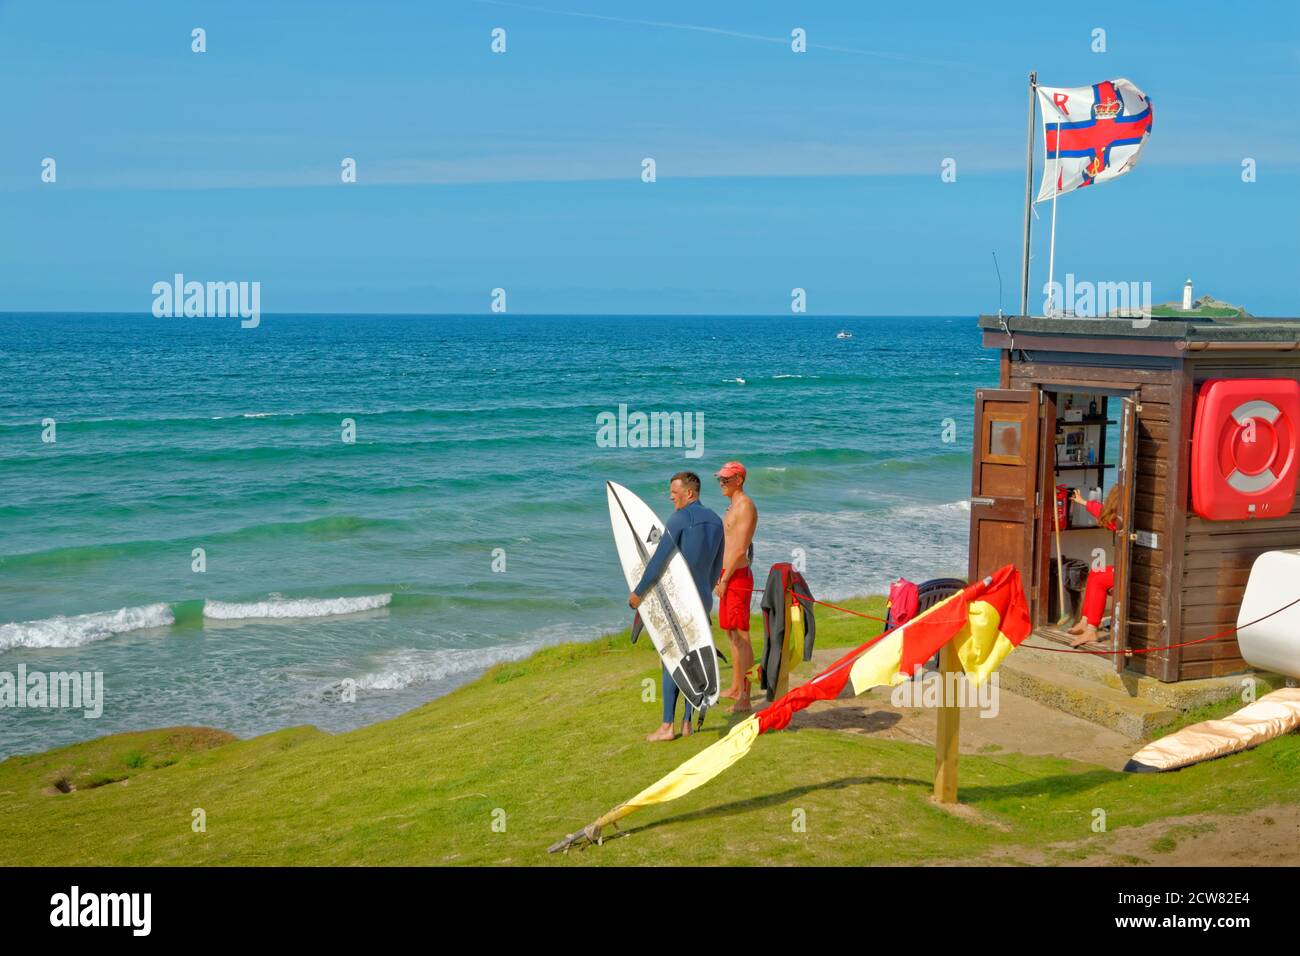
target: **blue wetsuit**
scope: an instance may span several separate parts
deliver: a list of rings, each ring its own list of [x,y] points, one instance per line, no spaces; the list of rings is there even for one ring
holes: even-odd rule
[[[707,612],[711,613],[713,602],[713,587],[721,576],[724,553],[724,528],[720,517],[697,499],[680,509],[676,509],[665,525],[664,538],[670,538],[685,558]],[[662,539],[634,591],[641,598],[656,584],[666,568],[674,549],[663,546]],[[662,675],[662,687],[664,723],[673,723],[679,691],[665,666]],[[694,708],[686,701],[684,715],[687,722],[691,720]]]

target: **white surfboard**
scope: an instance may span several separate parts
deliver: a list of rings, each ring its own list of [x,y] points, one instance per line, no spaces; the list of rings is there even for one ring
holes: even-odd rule
[[[657,584],[646,594],[639,608],[643,624],[675,684],[697,710],[715,704],[719,696],[718,659],[707,612],[683,554],[675,553]],[[663,534],[663,525],[649,506],[632,491],[614,482],[607,482],[608,503],[614,539],[629,591],[637,585]]]

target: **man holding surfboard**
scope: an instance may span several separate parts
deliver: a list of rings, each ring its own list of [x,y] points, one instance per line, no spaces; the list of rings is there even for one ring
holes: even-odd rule
[[[727,462],[716,474],[723,495],[731,502],[724,517],[725,543],[723,567],[714,590],[720,599],[719,626],[726,631],[732,647],[732,686],[720,695],[734,700],[732,713],[747,713],[751,710],[749,672],[755,660],[750,637],[750,603],[754,589],[750,563],[752,559],[752,542],[758,519],[756,506],[743,489],[747,473],[745,467],[738,461]]]
[[[722,520],[698,500],[701,487],[699,475],[685,471],[674,475],[670,483],[670,494],[675,510],[664,526],[663,537],[670,539],[675,547],[666,547],[661,540],[645,567],[642,577],[629,596],[628,603],[632,609],[639,608],[646,594],[657,584],[667,568],[674,553],[680,552],[685,560],[706,612],[712,609],[712,584],[719,579],[723,571],[724,530]],[[679,690],[665,665],[662,676],[663,724],[646,738],[651,741],[674,740],[675,711]],[[683,736],[689,735],[693,709],[688,699],[684,708]],[[699,622],[707,627],[707,621]]]

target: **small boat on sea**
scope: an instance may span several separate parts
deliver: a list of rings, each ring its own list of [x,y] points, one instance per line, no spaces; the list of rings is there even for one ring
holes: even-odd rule
[[[846,330],[840,330],[835,337],[839,340],[845,340],[853,338],[853,332]]]

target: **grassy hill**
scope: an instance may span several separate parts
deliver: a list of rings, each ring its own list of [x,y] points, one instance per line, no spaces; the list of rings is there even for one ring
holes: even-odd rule
[[[1209,295],[1202,295],[1193,302],[1193,308],[1188,311],[1183,311],[1181,301],[1166,303],[1152,307],[1152,316],[1156,318],[1193,319],[1248,319],[1253,318],[1243,307],[1217,299]]]
[[[1243,318],[1242,309],[1227,307],[1206,307],[1185,311],[1180,306],[1170,305],[1152,307],[1152,316],[1156,318],[1201,319],[1220,319]]]
[[[1105,809],[1111,831],[1181,814],[1238,812],[1292,800],[1300,761],[1300,736],[1292,735],[1248,753],[1172,774],[1132,776],[1066,760],[1002,753],[961,757],[961,812],[929,802],[934,758],[932,748],[823,729],[793,727],[759,740],[751,755],[719,778],[673,804],[641,811],[624,822],[631,835],[582,852],[549,856],[546,846],[625,799],[725,732],[729,719],[717,710],[697,738],[650,746],[642,737],[658,723],[660,704],[641,699],[644,680],[658,689],[659,664],[646,639],[631,647],[625,634],[546,649],[523,661],[500,665],[470,685],[392,720],[336,736],[301,726],[243,741],[203,728],[175,728],[118,735],[0,763],[0,864],[16,864],[518,864],[535,865],[792,863],[863,864],[958,862],[998,853],[1012,862],[1031,852],[1054,863],[1077,859],[1109,838],[1090,831],[1095,809]],[[819,616],[819,646],[857,644],[872,632],[861,620],[828,612]],[[806,832],[795,832],[791,822],[798,809],[806,815]],[[196,808],[205,812],[206,832],[192,829]],[[881,614],[879,598],[850,605]]]

